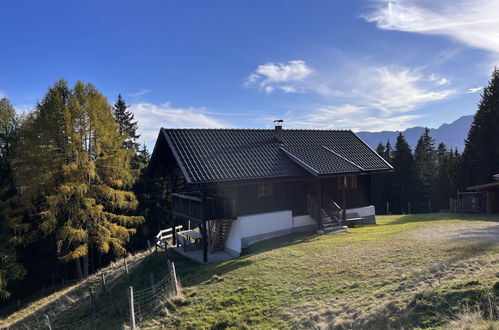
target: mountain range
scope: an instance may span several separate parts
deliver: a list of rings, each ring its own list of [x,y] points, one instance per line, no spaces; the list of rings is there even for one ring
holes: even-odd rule
[[[470,127],[473,121],[473,115],[466,115],[468,116],[463,116],[449,124],[443,124],[439,127],[430,129],[430,134],[435,140],[435,147],[442,142],[449,148],[455,149],[456,147],[461,153],[464,149],[465,141]],[[361,138],[375,150],[380,142],[384,144],[388,141],[393,145],[395,144],[399,131],[366,132],[357,132],[357,135]],[[424,131],[424,127],[417,126],[402,131],[402,133],[413,150]]]

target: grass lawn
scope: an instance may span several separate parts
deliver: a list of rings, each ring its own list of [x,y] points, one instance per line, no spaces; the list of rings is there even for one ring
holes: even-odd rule
[[[309,327],[322,328],[335,327],[340,328],[437,327],[475,315],[496,318],[499,289],[499,217],[431,214],[427,215],[378,216],[378,225],[354,228],[345,233],[321,235],[309,234],[291,235],[257,244],[245,250],[243,256],[235,260],[215,264],[199,265],[180,257],[175,259],[185,298],[168,316],[148,322],[142,328],[300,328]],[[497,327],[497,323],[483,322],[483,326]]]

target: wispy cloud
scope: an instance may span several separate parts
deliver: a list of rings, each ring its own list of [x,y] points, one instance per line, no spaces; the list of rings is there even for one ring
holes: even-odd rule
[[[246,81],[246,86],[258,85],[262,91],[269,93],[273,92],[276,88],[286,93],[304,92],[303,88],[297,88],[294,84],[297,82],[302,81],[310,75],[312,71],[303,60],[292,60],[287,63],[272,63],[272,62],[259,65],[255,71],[249,75]]]
[[[173,107],[170,103],[166,103],[158,105],[150,103],[135,103],[129,107],[138,122],[141,139],[145,140],[148,145],[153,145],[156,138],[161,127],[178,128],[217,128],[226,127],[226,124],[210,116],[204,108],[181,108]]]
[[[292,87],[297,90],[306,90],[311,99],[316,98],[320,106],[302,106],[302,111],[295,111],[285,115],[287,126],[294,127],[336,128],[379,131],[384,130],[398,130],[413,126],[416,119],[421,118],[421,114],[411,113],[430,103],[441,101],[449,98],[457,94],[457,90],[450,87],[451,83],[450,79],[434,72],[429,72],[425,69],[388,65],[380,65],[376,63],[351,59],[341,64],[341,68],[326,70],[307,67],[308,73],[293,81]],[[263,79],[261,87],[264,91],[270,82]],[[288,81],[283,76],[274,81]],[[250,76],[252,83],[259,82]],[[274,88],[282,85],[269,85]],[[271,119],[265,118],[266,122]]]
[[[373,10],[363,15],[364,20],[375,23],[378,28],[386,30],[393,30],[425,34],[442,35],[448,36],[469,46],[488,50],[499,54],[499,21],[497,17],[499,10],[499,2],[495,0],[450,0],[432,1],[410,0],[377,0]]]
[[[433,74],[428,77],[418,70],[405,68],[381,66],[379,67],[369,67],[362,69],[358,80],[353,88],[353,96],[357,96],[359,104],[370,108],[379,110],[386,114],[405,112],[411,111],[425,104],[446,99],[453,95],[455,91],[451,89],[442,89],[442,86],[447,84],[447,79],[442,77],[438,78]]]
[[[472,94],[478,92],[484,88],[482,87],[477,87],[473,88],[469,88],[466,93],[468,94]]]
[[[137,92],[131,93],[129,93],[129,95],[135,98],[145,95],[151,92],[151,90],[146,89],[142,89]]]

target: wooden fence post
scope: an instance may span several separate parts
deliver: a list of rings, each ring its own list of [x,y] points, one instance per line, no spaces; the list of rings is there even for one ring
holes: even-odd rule
[[[428,213],[431,213],[432,212],[431,205],[431,200],[428,200]]]
[[[124,258],[124,262],[126,273],[127,274],[129,274],[128,263],[127,262],[127,258]]]
[[[386,211],[387,215],[390,215],[389,205],[389,201],[387,201],[386,204]]]
[[[49,316],[46,314],[45,317],[48,329],[51,330],[52,330],[52,329]]]
[[[147,247],[149,253],[151,249],[150,240],[147,240]]]
[[[408,214],[411,214],[411,204],[409,200],[408,203]]]
[[[173,275],[174,285],[175,292],[175,296],[178,296],[179,294],[179,290],[175,267],[174,262],[171,262],[171,270]]]
[[[133,287],[131,286],[129,286],[128,291],[129,304],[130,310],[130,314],[131,328],[134,329],[136,328],[135,316],[134,311],[134,304],[133,291]]]
[[[88,287],[90,296],[91,303],[93,312],[93,316],[96,317],[96,307],[95,298],[92,291],[91,287]]]
[[[101,280],[102,288],[103,292],[106,292],[106,283],[105,276],[102,272],[101,274]]]

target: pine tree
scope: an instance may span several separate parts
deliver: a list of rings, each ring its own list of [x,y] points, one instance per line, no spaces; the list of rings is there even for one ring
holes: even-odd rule
[[[428,209],[427,203],[434,198],[433,184],[436,174],[436,154],[434,146],[435,142],[429,133],[429,129],[426,127],[416,146],[415,151],[415,166],[417,181],[417,194],[420,198],[418,207],[420,211]]]
[[[386,214],[387,189],[388,188],[386,184],[387,180],[387,173],[376,173],[371,176],[371,204],[375,206],[376,214]],[[376,153],[385,159],[385,145],[380,142],[376,149]]]
[[[392,202],[394,211],[400,213],[404,213],[413,212],[409,208],[409,203],[411,203],[414,198],[414,184],[415,180],[414,165],[414,160],[411,149],[402,133],[398,134],[391,163],[394,168],[393,176],[392,177],[393,187]]]
[[[20,234],[19,241],[26,243],[54,234],[56,239],[56,248],[61,262],[75,261],[77,272],[81,277],[89,274],[89,257],[93,265],[96,255],[111,253],[117,257],[126,254],[124,246],[135,232],[134,227],[142,221],[142,217],[132,215],[138,204],[136,197],[130,190],[134,181],[134,177],[130,169],[131,151],[123,148],[123,138],[112,115],[111,108],[106,99],[93,85],[77,82],[74,88],[70,89],[64,80],[60,80],[47,93],[43,100],[29,116],[22,128],[16,172],[17,183],[24,188],[21,195],[22,203],[29,212],[17,218],[16,229]]]
[[[499,70],[497,67],[493,70],[491,79],[488,84],[483,90],[481,99],[467,138],[463,155],[463,187],[490,182],[492,175],[499,173],[499,140]]]
[[[449,198],[454,197],[459,186],[460,156],[457,150],[448,150],[444,143],[440,143],[437,149],[437,173],[434,186],[436,204],[440,210],[445,210],[449,208]]]
[[[137,141],[140,136],[137,132],[138,127],[138,123],[134,120],[134,116],[132,112],[128,109],[129,107],[124,100],[121,94],[119,94],[118,98],[113,107],[113,115],[118,125],[120,136],[124,139],[123,146],[126,149],[132,151],[133,155],[131,161],[132,169],[137,170],[140,174],[140,169],[144,167],[145,165],[139,155],[139,151],[140,145]]]
[[[12,244],[10,228],[8,221],[8,209],[9,207],[8,200],[16,194],[10,162],[12,155],[13,144],[15,143],[17,136],[18,123],[16,119],[15,110],[7,98],[2,98],[0,101],[0,299],[7,298],[10,294],[6,287],[13,281],[22,278],[25,273],[25,269],[18,263],[15,246]]]

